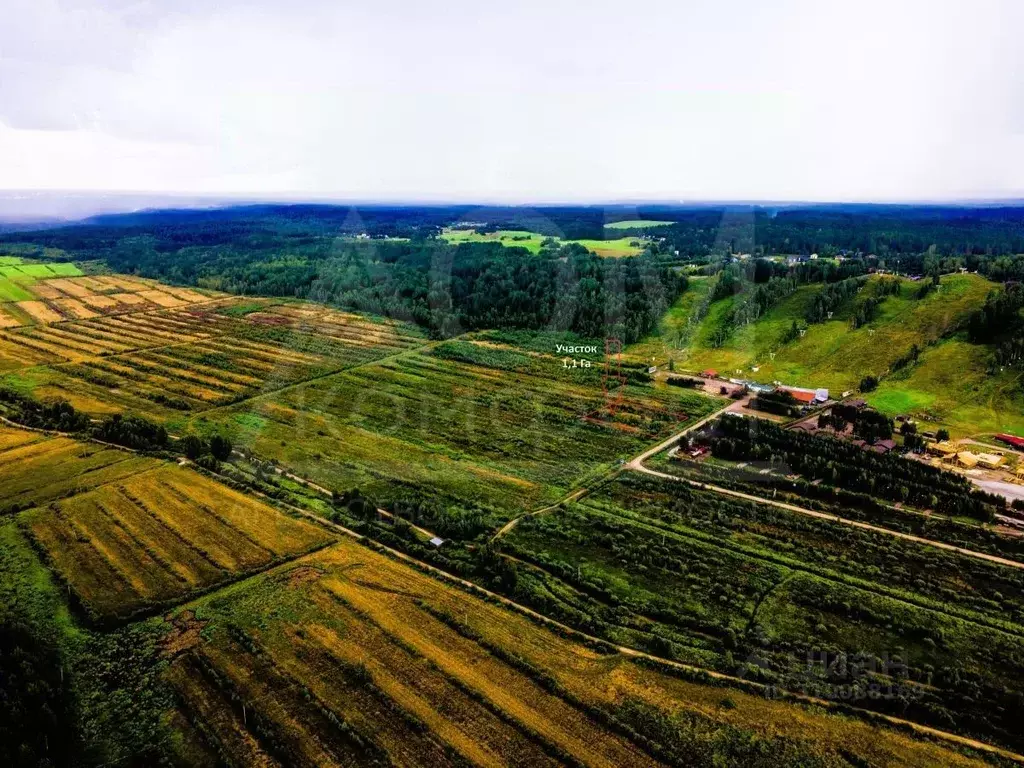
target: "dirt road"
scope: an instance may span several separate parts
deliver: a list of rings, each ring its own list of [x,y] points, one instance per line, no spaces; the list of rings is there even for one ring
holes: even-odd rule
[[[748,501],[772,506],[819,519],[828,520],[839,524],[883,534],[948,551],[955,552],[962,555],[1013,568],[1024,569],[1024,563],[993,555],[963,548],[943,542],[933,540],[881,527],[794,505],[680,477],[648,468],[636,462],[631,462],[628,468],[652,476],[685,483],[697,488]]]

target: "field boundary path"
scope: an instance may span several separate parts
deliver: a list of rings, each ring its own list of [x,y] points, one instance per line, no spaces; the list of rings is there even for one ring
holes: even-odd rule
[[[545,515],[560,509],[565,505],[579,500],[608,480],[616,476],[624,469],[635,469],[642,466],[641,462],[672,445],[686,434],[703,426],[726,412],[740,410],[750,399],[734,401],[691,424],[688,424],[685,428],[621,466],[614,467],[588,486],[577,489],[553,504],[520,515],[508,521],[490,538],[492,543],[509,533],[525,518]]]

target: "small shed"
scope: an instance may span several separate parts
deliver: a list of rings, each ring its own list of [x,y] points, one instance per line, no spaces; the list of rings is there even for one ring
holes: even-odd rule
[[[429,540],[430,544],[436,547],[440,547],[445,541],[439,537],[434,537]]]

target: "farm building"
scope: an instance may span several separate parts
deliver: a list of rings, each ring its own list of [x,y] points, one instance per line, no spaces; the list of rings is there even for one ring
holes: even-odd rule
[[[890,439],[880,440],[870,446],[870,449],[878,453],[883,454],[888,453],[896,447],[895,441]]]
[[[958,445],[948,441],[941,441],[931,444],[929,444],[927,448],[928,452],[946,458],[950,458],[958,452]]]
[[[813,390],[809,390],[794,388],[783,388],[783,391],[787,392],[797,401],[801,403],[808,404],[815,402],[816,394]]]
[[[978,455],[978,461],[983,466],[990,469],[995,469],[1003,465],[1006,461],[1005,456],[1000,454],[982,453]]]
[[[969,451],[962,451],[957,454],[957,461],[961,467],[972,468],[976,467],[979,462],[979,457],[975,454]]]

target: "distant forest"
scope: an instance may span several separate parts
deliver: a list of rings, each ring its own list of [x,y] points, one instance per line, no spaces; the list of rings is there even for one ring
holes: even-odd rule
[[[1024,207],[979,208],[890,206],[741,207],[604,207],[482,208],[467,206],[387,206],[261,205],[199,211],[159,211],[100,216],[73,226],[0,235],[0,246],[29,245],[61,249],[69,260],[103,260],[112,270],[233,292],[307,298],[413,321],[442,337],[481,327],[570,330],[587,337],[613,335],[631,343],[652,330],[665,310],[686,287],[685,266],[698,264],[706,271],[719,271],[730,254],[853,256],[847,268],[819,274],[753,260],[759,273],[744,276],[743,284],[764,285],[739,314],[755,316],[798,283],[821,280],[832,282],[864,273],[869,267],[886,267],[907,273],[931,274],[965,267],[999,281],[1024,280]],[[642,257],[603,260],[575,244],[544,249],[539,255],[497,243],[447,244],[436,237],[443,227],[461,223],[479,230],[522,229],[569,239],[604,239],[606,223],[638,219],[673,221],[653,232]],[[614,237],[646,234],[617,228]]]

